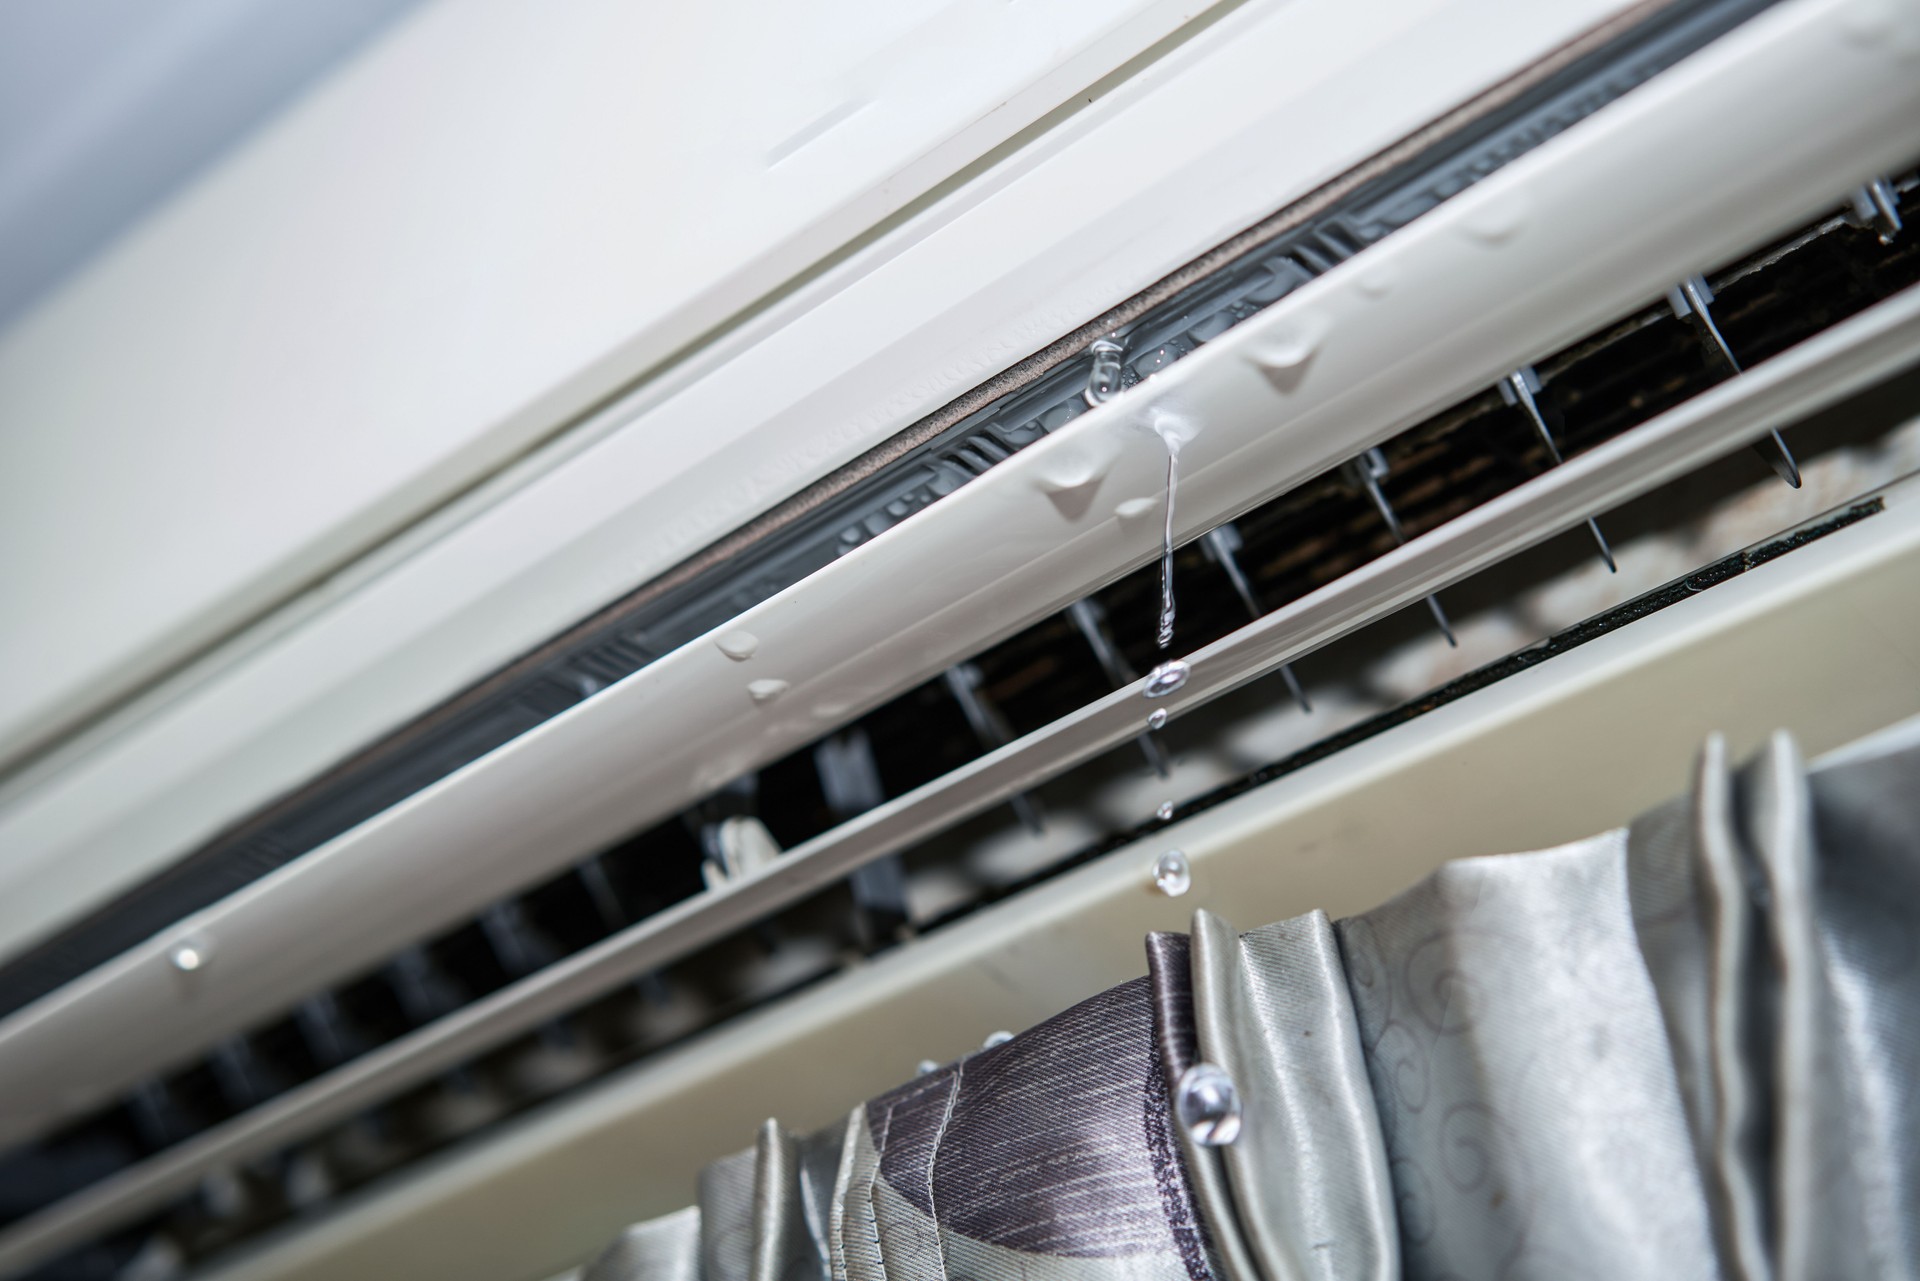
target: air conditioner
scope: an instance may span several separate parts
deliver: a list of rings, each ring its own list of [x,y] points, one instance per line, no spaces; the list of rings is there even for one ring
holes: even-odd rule
[[[10,693],[0,713],[0,1276],[545,1278],[589,1258],[625,1224],[685,1204],[696,1172],[768,1115],[821,1124],[914,1071],[1144,970],[1138,937],[1220,904],[1245,922],[1370,905],[1450,856],[1547,846],[1616,824],[1669,793],[1707,731],[1747,744],[1785,726],[1815,753],[1920,711],[1920,236],[1901,224],[1920,179],[1920,11],[1888,0],[1445,0],[959,3],[786,12],[745,5],[663,14],[430,5],[385,36],[0,340]]]

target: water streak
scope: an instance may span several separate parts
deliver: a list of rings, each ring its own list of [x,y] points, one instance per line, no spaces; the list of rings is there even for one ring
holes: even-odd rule
[[[1175,602],[1172,578],[1173,572],[1173,523],[1177,478],[1177,451],[1169,447],[1161,571],[1161,609],[1158,622],[1157,645],[1163,650],[1169,647],[1173,635],[1175,615]]]
[[[1152,428],[1165,445],[1168,461],[1164,508],[1162,555],[1161,560],[1161,606],[1157,632],[1157,646],[1163,650],[1169,647],[1173,636],[1175,616],[1175,600],[1173,584],[1173,532],[1178,479],[1178,457],[1183,435],[1174,422],[1156,418]]]

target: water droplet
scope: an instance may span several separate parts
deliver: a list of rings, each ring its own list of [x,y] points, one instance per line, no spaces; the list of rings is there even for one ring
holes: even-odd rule
[[[204,1205],[215,1219],[235,1219],[247,1209],[250,1199],[246,1185],[232,1169],[217,1168],[205,1174],[199,1186],[199,1195]]]
[[[791,684],[785,680],[773,679],[764,679],[751,682],[747,688],[750,697],[757,703],[766,703],[777,699],[789,690]]]
[[[1481,196],[1476,204],[1465,215],[1463,225],[1466,232],[1471,238],[1490,245],[1497,245],[1510,240],[1522,230],[1528,218],[1530,202],[1525,190],[1516,187]]]
[[[1212,1063],[1196,1062],[1182,1074],[1175,1091],[1175,1113],[1180,1124],[1198,1144],[1215,1147],[1230,1145],[1238,1138],[1242,1127],[1241,1105],[1236,1084],[1226,1071]]]
[[[1166,708],[1156,708],[1147,719],[1147,725],[1150,730],[1156,731],[1161,729],[1167,724],[1169,717]]]
[[[1010,1031],[998,1030],[988,1034],[983,1043],[982,1049],[992,1049],[1007,1043],[1013,1039],[1013,1035]]]
[[[1175,804],[1171,801],[1164,801],[1156,808],[1156,818],[1161,822],[1169,821],[1175,813]]]
[[[1314,313],[1303,313],[1292,317],[1272,329],[1259,344],[1250,350],[1249,359],[1277,390],[1290,393],[1299,386],[1325,335],[1325,322]]]
[[[208,959],[208,951],[202,943],[192,940],[177,943],[168,954],[169,963],[178,971],[184,973],[196,972],[204,967]]]
[[[1895,31],[1896,21],[1891,3],[1874,4],[1856,3],[1845,7],[1842,12],[1841,29],[1844,36],[1857,45],[1876,50],[1884,48]]]
[[[717,638],[716,645],[725,656],[736,661],[744,661],[750,658],[756,653],[759,642],[755,634],[742,630],[736,630],[724,634]]]
[[[939,1071],[940,1066],[938,1062],[928,1059],[920,1061],[916,1068],[916,1075],[923,1076]]]
[[[1173,659],[1160,663],[1149,672],[1143,685],[1143,695],[1148,698],[1157,698],[1167,696],[1178,690],[1186,683],[1191,671],[1189,664],[1183,660]]]
[[[1290,370],[1307,363],[1317,349],[1317,337],[1303,328],[1278,331],[1270,340],[1253,351],[1253,358],[1264,370]]]
[[[1115,506],[1115,515],[1124,520],[1135,519],[1149,515],[1159,508],[1160,504],[1157,499],[1146,497],[1137,497],[1123,501]]]
[[[1199,423],[1190,416],[1175,412],[1162,405],[1156,405],[1151,411],[1147,425],[1152,432],[1161,439],[1168,452],[1177,454],[1183,446],[1196,438],[1200,433]]]
[[[1062,439],[1042,457],[1036,483],[1043,491],[1051,493],[1084,488],[1101,480],[1110,472],[1120,453],[1119,445],[1111,434],[1087,439]]]
[[[1084,397],[1089,406],[1096,406],[1110,399],[1121,390],[1123,346],[1112,339],[1102,338],[1092,343],[1089,349],[1093,358]]]
[[[1189,861],[1183,851],[1174,849],[1163,852],[1155,862],[1153,870],[1153,884],[1159,892],[1170,898],[1183,896],[1191,889],[1192,875]]]
[[[1361,293],[1368,298],[1376,300],[1383,299],[1391,293],[1398,279],[1395,270],[1383,262],[1373,264],[1362,269],[1357,279],[1357,285]]]
[[[1069,519],[1078,520],[1088,512],[1098,495],[1102,483],[1122,453],[1122,443],[1117,433],[1109,431],[1090,436],[1054,438],[1040,456],[1033,484]]]

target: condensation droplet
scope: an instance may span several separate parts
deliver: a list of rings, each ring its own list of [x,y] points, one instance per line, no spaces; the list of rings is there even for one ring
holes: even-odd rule
[[[1150,671],[1144,682],[1143,695],[1148,698],[1164,697],[1177,691],[1186,683],[1191,671],[1189,664],[1182,659],[1170,659],[1159,664]]]
[[[1486,244],[1497,245],[1513,239],[1523,228],[1528,219],[1530,200],[1523,189],[1511,188],[1481,197],[1475,206],[1466,213],[1463,224],[1469,237]]]
[[[1288,394],[1299,387],[1326,334],[1326,322],[1315,313],[1304,313],[1290,318],[1277,326],[1249,352],[1249,358],[1259,371],[1276,390]]]
[[[1842,9],[1841,28],[1843,35],[1856,45],[1876,50],[1883,49],[1895,32],[1896,22],[1891,3],[1872,4],[1856,3]]]
[[[746,689],[750,696],[757,704],[771,702],[787,692],[791,686],[788,681],[776,679],[763,679],[751,682]]]
[[[726,633],[716,639],[716,645],[725,656],[736,661],[744,661],[752,657],[757,651],[759,640],[753,633],[742,630],[737,630]]]
[[[191,973],[202,969],[208,961],[207,949],[196,941],[184,941],[175,945],[168,954],[169,963],[178,971],[184,973]]]
[[[1396,272],[1383,262],[1373,264],[1362,269],[1357,279],[1358,288],[1362,295],[1371,299],[1378,300],[1386,297],[1391,293],[1396,282]]]
[[[1153,884],[1158,891],[1168,897],[1181,897],[1191,889],[1192,875],[1189,861],[1183,851],[1174,849],[1163,852],[1155,862],[1153,872]]]
[[[1147,497],[1134,497],[1121,502],[1115,506],[1115,515],[1124,520],[1136,519],[1150,515],[1160,510],[1161,504],[1159,499]]]
[[[1121,390],[1123,346],[1112,339],[1102,338],[1092,343],[1089,349],[1092,356],[1092,363],[1083,397],[1089,406],[1096,406],[1110,399]]]
[[[1108,431],[1088,436],[1053,438],[1037,456],[1032,483],[1068,519],[1078,521],[1089,512],[1105,479],[1123,452],[1120,439],[1116,432]]]
[[[1007,1043],[1013,1039],[1013,1035],[1010,1031],[998,1030],[988,1034],[983,1043],[982,1049],[992,1049]]]
[[[1305,329],[1279,332],[1265,344],[1255,349],[1252,357],[1265,370],[1291,370],[1306,363],[1317,350],[1317,335]]]
[[[1242,1111],[1236,1084],[1226,1071],[1210,1062],[1196,1062],[1182,1074],[1175,1091],[1175,1111],[1177,1120],[1190,1136],[1200,1145],[1217,1147],[1233,1144],[1242,1130]]]
[[[1172,801],[1164,801],[1156,808],[1156,818],[1163,822],[1170,820],[1174,816],[1175,806]]]
[[[1169,717],[1166,708],[1156,708],[1147,719],[1147,726],[1149,730],[1157,731],[1161,729],[1167,724]]]
[[[916,1076],[926,1076],[939,1070],[940,1066],[938,1062],[928,1059],[919,1061],[916,1070]]]

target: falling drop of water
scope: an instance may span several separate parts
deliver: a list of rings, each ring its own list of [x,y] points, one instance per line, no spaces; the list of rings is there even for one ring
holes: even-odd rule
[[[1163,708],[1157,708],[1147,717],[1147,725],[1150,730],[1156,731],[1162,729],[1167,723],[1169,718],[1167,710]]]
[[[1175,804],[1169,800],[1160,804],[1156,810],[1156,818],[1163,822],[1170,820],[1175,812]]]
[[[1171,849],[1161,854],[1155,862],[1153,870],[1153,884],[1158,891],[1168,897],[1180,897],[1188,892],[1192,884],[1191,868],[1186,855],[1178,849]]]
[[[1185,684],[1190,674],[1190,665],[1181,659],[1170,659],[1159,664],[1150,671],[1143,684],[1143,695],[1148,698],[1158,698],[1172,694]]]
[[[1242,1112],[1236,1084],[1226,1071],[1212,1063],[1198,1062],[1189,1067],[1181,1076],[1175,1092],[1175,1111],[1180,1124],[1197,1143],[1206,1146],[1229,1146],[1237,1139],[1242,1127]]]
[[[1123,345],[1111,339],[1102,337],[1091,344],[1092,364],[1083,397],[1089,406],[1096,406],[1112,398],[1121,388]]]

